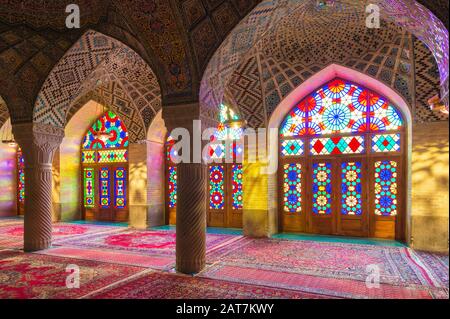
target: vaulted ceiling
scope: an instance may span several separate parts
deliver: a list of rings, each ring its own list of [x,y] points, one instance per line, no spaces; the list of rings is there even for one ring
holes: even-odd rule
[[[141,57],[153,72],[160,88],[162,104],[176,104],[198,100],[200,82],[211,58],[231,30],[261,1],[256,0],[61,0],[11,0],[0,5],[0,93],[5,103],[0,103],[0,109],[6,102],[14,123],[32,121],[36,98],[47,80],[50,72],[59,63],[61,59],[88,30],[93,30],[117,40]],[[434,1],[419,1],[443,21],[444,25],[448,28],[448,0],[436,0]],[[77,3],[81,11],[81,29],[67,29],[65,25],[66,16],[65,9],[67,4]],[[253,25],[264,26],[271,9],[263,0],[264,5],[250,15]],[[157,111],[153,104],[157,99],[146,100],[145,107],[136,102],[139,113],[144,109],[149,114]],[[144,102],[149,93],[137,90],[131,99],[137,98]],[[245,42],[239,42],[239,34],[232,39],[243,50],[248,51]],[[104,52],[97,52],[91,59],[102,59],[109,55]],[[271,6],[283,6],[289,0],[280,0],[275,2],[269,1]],[[69,74],[62,72],[59,80],[70,81]],[[151,115],[141,116],[147,127]],[[127,92],[128,88],[123,81],[115,81]],[[310,31],[303,30],[302,36],[311,37]],[[56,118],[65,120],[64,113]],[[89,93],[76,91],[83,96]],[[323,34],[323,29],[319,28],[317,32]],[[242,33],[254,31],[242,29]],[[87,79],[90,74],[83,74]],[[111,50],[116,47],[107,47]],[[246,38],[244,33],[242,39]]]

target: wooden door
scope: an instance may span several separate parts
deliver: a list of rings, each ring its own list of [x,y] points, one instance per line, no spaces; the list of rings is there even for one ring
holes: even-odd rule
[[[84,189],[84,218],[87,220],[123,222],[127,222],[129,218],[128,205],[128,165],[110,165],[98,165],[94,167],[86,167],[83,169],[84,179],[87,175],[90,179],[90,189]],[[89,192],[91,200],[90,202],[85,202],[89,199],[85,192]]]
[[[242,220],[242,165],[238,164],[213,164],[208,166],[208,185],[207,189],[208,193],[207,200],[208,215],[207,220],[207,225],[210,227],[237,228],[242,228],[243,221]]]
[[[280,168],[282,169],[282,174],[280,174],[279,185],[280,210],[280,231],[285,232],[307,232],[307,213],[305,185],[306,185],[307,167],[303,159],[292,159],[290,160],[283,160]]]

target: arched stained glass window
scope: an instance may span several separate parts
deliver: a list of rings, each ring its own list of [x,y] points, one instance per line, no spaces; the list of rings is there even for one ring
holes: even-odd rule
[[[81,146],[82,179],[83,187],[83,201],[85,218],[89,220],[122,221],[128,221],[128,147],[129,143],[128,132],[124,124],[118,116],[112,112],[108,111],[96,120],[92,126],[88,129]]]
[[[397,216],[402,214],[400,185],[402,181],[400,172],[404,158],[404,147],[405,123],[400,110],[386,98],[371,90],[350,81],[336,78],[313,92],[300,101],[291,109],[280,126],[280,139],[279,148],[281,157],[279,179],[281,190],[280,217],[282,230],[328,234],[338,234],[387,238],[394,238],[403,226],[397,225]]]
[[[341,79],[335,79],[312,94],[301,101],[297,106],[293,108],[284,121],[281,126],[280,133],[282,137],[296,137],[316,135],[329,135],[347,133],[380,132],[385,131],[400,130],[403,126],[403,120],[401,114],[392,104],[375,93],[360,86]]]

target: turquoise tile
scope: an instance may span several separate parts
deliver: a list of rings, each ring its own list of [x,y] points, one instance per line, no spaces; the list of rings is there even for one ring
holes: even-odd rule
[[[293,240],[316,241],[320,242],[341,243],[357,244],[368,245],[382,246],[395,247],[405,247],[406,245],[400,242],[393,240],[376,239],[368,238],[345,237],[335,236],[319,235],[303,234],[281,233],[272,236],[272,238],[279,239]]]

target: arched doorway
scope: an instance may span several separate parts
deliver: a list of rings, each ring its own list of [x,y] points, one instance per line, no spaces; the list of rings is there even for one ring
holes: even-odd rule
[[[279,223],[280,231],[352,236],[404,239],[404,219],[405,213],[404,197],[405,127],[403,117],[397,107],[378,94],[355,83],[337,78],[316,90],[293,107],[280,126],[280,162],[279,172],[280,206]]]
[[[83,215],[86,220],[109,221],[126,222],[129,218],[128,195],[128,133],[124,124],[117,115],[110,111],[106,111],[88,130],[82,143],[81,157],[82,169],[81,181],[83,189]]]

